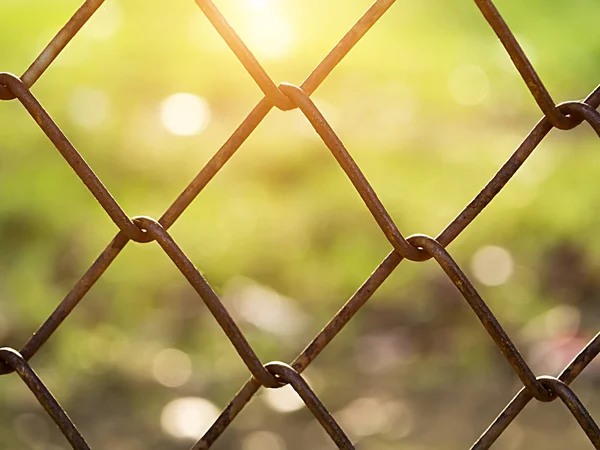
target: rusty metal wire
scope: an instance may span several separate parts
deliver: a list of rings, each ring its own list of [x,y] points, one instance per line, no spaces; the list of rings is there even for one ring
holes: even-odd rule
[[[481,191],[436,238],[423,235],[404,237],[338,136],[310,97],[342,59],[396,1],[377,0],[299,86],[286,83],[276,84],[211,0],[194,0],[263,92],[264,97],[167,210],[158,221],[147,217],[129,217],[31,92],[32,86],[49,67],[61,51],[102,4],[104,0],[87,0],[52,40],[21,77],[0,72],[0,100],[18,99],[120,230],[115,237],[47,319],[19,351],[9,348],[0,349],[0,373],[16,372],[75,449],[90,449],[72,421],[30,366],[29,361],[60,326],[130,240],[141,243],[156,241],[196,291],[216,320],[252,375],[208,431],[191,449],[209,449],[261,387],[277,389],[289,383],[340,449],[353,449],[353,445],[301,374],[346,325],[403,260],[424,261],[433,258],[460,292],[524,386],[471,448],[488,449],[533,398],[547,403],[559,398],[573,415],[594,446],[600,449],[600,429],[569,386],[600,351],[600,333],[590,341],[558,377],[536,376],[479,293],[447,251],[447,246],[484,210],[553,128],[569,130],[586,121],[600,137],[600,85],[584,100],[556,104],[498,10],[491,0],[474,0],[504,47],[544,115],[506,162]],[[278,362],[263,364],[215,292],[167,231],[264,119],[273,107],[283,110],[300,109],[345,172],[391,245],[393,249],[365,282],[290,365]]]

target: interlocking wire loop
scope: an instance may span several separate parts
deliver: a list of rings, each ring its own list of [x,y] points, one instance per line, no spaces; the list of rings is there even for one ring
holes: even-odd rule
[[[249,370],[251,376],[207,432],[192,446],[192,450],[209,449],[261,387],[276,389],[290,384],[337,446],[342,449],[353,449],[352,443],[301,374],[347,324],[403,260],[424,261],[433,258],[456,287],[524,386],[471,448],[488,449],[532,399],[549,402],[560,399],[575,418],[595,448],[600,448],[600,430],[570,385],[600,351],[600,333],[590,341],[558,377],[535,375],[480,294],[448,252],[447,247],[488,205],[510,180],[553,127],[569,131],[586,121],[600,137],[600,85],[584,100],[556,104],[492,0],[475,0],[476,4],[506,50],[544,115],[506,162],[481,191],[435,239],[421,234],[405,238],[339,137],[311,98],[312,94],[354,46],[396,1],[377,0],[299,86],[287,83],[275,83],[214,3],[210,0],[194,0],[263,93],[264,97],[167,210],[159,220],[146,217],[130,218],[31,92],[31,88],[68,43],[102,4],[104,0],[86,0],[21,77],[0,72],[0,100],[18,99],[118,228],[118,233],[48,318],[19,351],[9,348],[0,348],[0,373],[16,372],[59,428],[74,449],[90,449],[86,441],[63,409],[31,367],[29,361],[43,346],[130,241],[141,243],[156,242],[197,292]],[[215,292],[167,231],[264,119],[274,107],[283,110],[300,109],[346,174],[393,249],[364,283],[290,365],[279,362],[263,364],[244,335]]]

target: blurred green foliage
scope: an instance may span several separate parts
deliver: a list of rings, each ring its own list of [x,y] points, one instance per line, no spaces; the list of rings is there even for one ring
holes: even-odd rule
[[[425,1],[396,3],[312,96],[366,175],[405,235],[419,232],[435,236],[485,184],[540,118],[539,110],[511,62],[472,1]],[[292,359],[363,282],[391,248],[327,149],[299,111],[273,111],[172,228],[172,235],[224,299],[263,361]],[[36,84],[33,92],[130,216],[145,215],[158,218],[261,98],[259,90],[193,2],[147,2],[139,0],[108,0]],[[247,378],[247,370],[198,297],[156,244],[130,244],[31,363],[95,449],[185,449],[194,439],[176,438],[165,423],[165,407],[178,398],[204,398],[221,410]],[[441,270],[431,263],[403,263],[352,322],[306,372],[310,383],[360,447],[367,449],[463,449],[470,445],[520,387],[517,379]],[[600,162],[594,132],[585,124],[570,132],[553,131],[496,199],[449,249],[537,372],[555,375],[596,331],[600,318],[600,241],[593,240],[600,221],[593,208],[600,200],[596,184]],[[42,323],[116,233],[114,225],[17,101],[0,103],[0,181],[4,194],[0,207],[0,334],[2,345],[19,348]],[[369,5],[369,1],[218,0],[216,4],[255,51],[274,80],[299,84]],[[585,97],[598,84],[600,68],[599,1],[512,2],[499,0],[498,5],[557,102]],[[239,417],[214,448],[294,450],[332,448],[307,411],[281,413],[263,393]],[[80,4],[78,0],[2,0],[0,70],[20,74]],[[67,445],[15,374],[0,382],[2,448],[58,449]],[[500,449],[584,448],[586,438],[564,407],[530,404],[497,444]],[[202,134],[174,136],[161,124],[161,103],[179,91],[200,96],[210,105],[210,121]],[[599,365],[591,366],[574,385],[591,412],[600,417],[600,402],[593,388],[600,379]],[[486,286],[485,275],[477,276],[477,264],[493,274],[508,264],[508,274],[500,285]],[[203,424],[193,405],[180,421]],[[500,260],[485,258],[489,246],[502,248]]]

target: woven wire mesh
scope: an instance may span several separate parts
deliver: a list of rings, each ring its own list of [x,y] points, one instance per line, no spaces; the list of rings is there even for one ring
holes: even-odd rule
[[[20,78],[8,73],[0,73],[0,98],[4,100],[18,99],[119,229],[118,233],[49,317],[19,351],[8,347],[0,350],[3,373],[16,372],[59,428],[74,449],[90,448],[73,422],[31,367],[29,361],[46,343],[129,242],[146,243],[156,241],[202,299],[248,369],[250,377],[208,431],[192,448],[197,450],[210,448],[261,388],[277,389],[290,384],[338,448],[354,449],[352,442],[305,380],[301,374],[348,323],[404,259],[417,262],[434,259],[462,295],[523,385],[521,390],[476,441],[472,448],[489,448],[530,401],[550,402],[559,399],[572,414],[594,446],[600,449],[600,430],[570,385],[600,351],[600,334],[591,340],[558,376],[536,376],[477,290],[446,249],[493,200],[552,129],[571,130],[586,122],[600,137],[600,86],[591,92],[585,100],[555,103],[516,38],[491,0],[474,0],[484,18],[496,34],[530,91],[543,114],[542,118],[483,189],[436,238],[425,235],[404,236],[324,115],[310,97],[346,55],[394,4],[393,0],[377,0],[323,59],[299,86],[287,83],[276,84],[214,3],[209,0],[196,0],[197,4],[261,90],[264,96],[230,137],[158,220],[148,217],[129,217],[32,93],[31,88],[83,25],[102,6],[103,0],[87,0]],[[265,118],[275,108],[285,111],[299,109],[326,145],[351,182],[392,247],[391,252],[321,331],[293,361],[263,363],[217,294],[169,233],[169,229]]]

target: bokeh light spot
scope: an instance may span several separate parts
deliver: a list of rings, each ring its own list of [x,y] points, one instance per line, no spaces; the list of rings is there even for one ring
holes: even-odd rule
[[[161,120],[165,128],[172,133],[176,135],[188,136],[200,134],[205,129],[209,122],[211,114],[209,104],[205,99],[190,93],[178,93],[170,96],[164,100],[161,106]]]
[[[475,105],[480,103],[487,97],[489,90],[489,83],[488,78],[484,70],[478,66],[470,64],[465,64],[456,68],[450,75],[448,82],[449,91],[456,102],[462,105]]]
[[[203,398],[197,397],[183,397],[172,401],[166,405],[161,414],[161,426],[164,432],[176,438],[185,439],[197,439],[204,434],[219,416],[219,410],[213,403]]]
[[[107,94],[103,91],[94,88],[84,87],[77,87],[70,97],[68,103],[68,110],[71,120],[76,124],[84,128],[93,129],[102,125],[108,116],[110,109],[110,100]]]
[[[232,279],[226,286],[224,301],[231,307],[234,314],[241,319],[250,323],[263,330],[283,338],[294,339],[303,332],[310,320],[309,316],[296,306],[295,301],[280,294],[271,288],[260,284],[252,280],[240,277]]]
[[[266,389],[263,395],[263,399],[268,406],[275,411],[283,413],[287,413],[299,410],[300,409],[305,406],[304,402],[292,387],[291,385],[287,385],[276,389]]]
[[[152,372],[155,379],[161,384],[167,387],[178,387],[183,385],[190,379],[192,372],[192,365],[189,356],[185,353],[176,349],[170,348],[161,351],[153,358],[152,365]]]
[[[242,450],[262,450],[266,449],[273,450],[286,450],[286,446],[281,436],[272,432],[264,431],[250,433],[243,441]]]
[[[342,428],[347,429],[353,439],[359,439],[367,436],[392,433],[397,440],[407,436],[412,430],[414,423],[412,413],[406,404],[398,401],[389,400],[387,401],[374,397],[363,397],[353,401],[340,411],[336,412],[335,415],[338,419]]]
[[[474,254],[471,265],[474,276],[483,284],[489,286],[496,286],[506,283],[511,276],[514,270],[514,262],[509,252],[503,248],[496,246],[487,246],[480,249]]]
[[[114,0],[105,2],[94,14],[83,28],[82,33],[94,39],[102,40],[110,38],[115,35],[121,26],[123,21],[123,10],[117,1]]]

